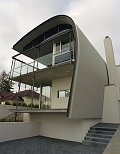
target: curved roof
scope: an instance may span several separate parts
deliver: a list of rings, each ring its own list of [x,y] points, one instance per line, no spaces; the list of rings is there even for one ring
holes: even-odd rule
[[[20,39],[13,47],[13,49],[21,53],[23,52],[23,47],[27,45],[30,42],[40,35],[47,31],[48,30],[60,24],[68,24],[72,25],[73,29],[75,28],[75,24],[73,20],[68,16],[64,15],[58,15],[56,16],[55,16],[47,20],[41,24],[36,27]]]

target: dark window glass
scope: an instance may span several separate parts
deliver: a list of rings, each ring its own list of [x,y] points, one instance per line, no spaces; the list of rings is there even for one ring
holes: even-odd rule
[[[72,26],[67,24],[63,24],[59,25],[59,31],[61,31],[67,29],[72,29]]]
[[[41,43],[43,40],[48,38],[54,35],[60,31],[68,29],[72,29],[72,26],[67,24],[62,24],[58,25],[50,29],[44,33],[37,37],[24,47],[23,48],[24,51],[33,47]]]
[[[52,37],[51,36],[56,34],[57,32],[58,34],[58,26],[57,26],[55,27],[54,27],[46,32],[45,33],[45,39],[47,39],[48,37]]]
[[[41,43],[44,39],[44,34],[43,34],[39,36],[35,39],[34,40],[34,46],[35,46]]]

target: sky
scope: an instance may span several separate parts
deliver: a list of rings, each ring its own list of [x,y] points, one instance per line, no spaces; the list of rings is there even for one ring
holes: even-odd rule
[[[8,72],[10,71],[10,66],[12,61],[11,57],[17,53],[12,48],[15,43],[22,37],[31,30],[35,27],[51,17],[56,15],[63,14],[70,16],[75,22],[93,45],[104,59],[105,59],[104,45],[103,40],[106,36],[110,36],[113,42],[114,53],[115,55],[116,64],[120,64],[120,35],[120,0],[43,0],[0,0],[0,71],[5,70]]]

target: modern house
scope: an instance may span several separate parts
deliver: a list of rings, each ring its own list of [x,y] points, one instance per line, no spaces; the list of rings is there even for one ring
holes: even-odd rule
[[[12,48],[19,53],[13,57],[11,68],[10,76],[12,81],[18,82],[18,93],[20,93],[21,88],[21,84],[31,87],[32,93],[31,105],[34,101],[34,91],[36,88],[39,93],[39,109],[29,109],[19,109],[18,103],[16,101],[16,109],[12,111],[18,113],[24,113],[25,116],[28,116],[30,121],[40,121],[40,135],[56,138],[68,140],[81,142],[90,127],[100,122],[119,123],[120,119],[119,92],[120,86],[118,86],[118,78],[112,49],[110,39],[108,36],[105,40],[106,57],[107,65],[102,58],[83,33],[70,17],[63,15],[59,15],[49,19],[38,26],[32,30],[18,41]],[[42,105],[46,102],[50,105],[50,109],[42,109]],[[21,56],[22,54],[22,58],[18,58]]]

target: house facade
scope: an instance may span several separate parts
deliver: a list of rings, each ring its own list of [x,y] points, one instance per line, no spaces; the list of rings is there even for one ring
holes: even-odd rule
[[[106,87],[110,90],[110,84],[112,87],[116,83],[111,84],[110,81],[111,72],[109,72],[109,57],[107,65],[102,58],[86,37],[83,33],[70,17],[63,15],[59,15],[49,19],[38,26],[32,30],[18,41],[12,48],[19,53],[13,57],[10,76],[12,80],[18,82],[18,92],[20,92],[22,83],[26,86],[30,86],[32,91],[33,91],[32,96],[35,89],[39,90],[39,109],[34,110],[30,109],[26,109],[20,110],[16,102],[16,110],[13,112],[22,112],[29,120],[34,121],[40,121],[41,125],[40,130],[40,135],[56,138],[81,142],[82,141],[86,133],[91,126],[103,120],[106,122],[108,117],[105,114],[108,112],[105,106],[109,94],[105,91]],[[42,107],[45,103],[50,105],[50,109],[43,109]],[[27,59],[32,60],[32,62],[26,63]],[[35,99],[32,97],[31,104]],[[20,59],[19,57],[22,55],[24,58]],[[112,65],[114,71],[114,62]],[[19,66],[15,64],[19,62]],[[113,58],[110,54],[110,58],[113,59]],[[120,118],[118,117],[118,123]],[[108,103],[106,106],[108,107]]]

